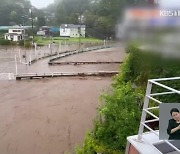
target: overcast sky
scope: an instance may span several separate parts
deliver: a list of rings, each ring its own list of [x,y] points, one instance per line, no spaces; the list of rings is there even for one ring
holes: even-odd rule
[[[50,4],[54,2],[54,0],[30,0],[32,5],[36,7],[37,8],[41,8],[45,7]]]
[[[180,8],[180,0],[159,0],[162,7],[167,7],[172,8],[170,7],[174,8],[175,7]]]
[[[164,7],[179,7],[180,9],[180,0],[159,0],[161,6]],[[45,7],[50,4],[54,2],[54,0],[30,0],[32,5],[38,8],[42,8]]]

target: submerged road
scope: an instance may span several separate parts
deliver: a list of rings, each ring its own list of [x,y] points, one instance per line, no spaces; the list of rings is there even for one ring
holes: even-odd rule
[[[74,148],[77,144],[81,144],[83,142],[86,132],[92,128],[93,128],[93,120],[96,116],[100,95],[105,92],[111,90],[110,86],[112,82],[112,77],[77,77],[67,78],[63,77],[61,78],[53,78],[51,79],[47,78],[36,80],[7,81],[0,81],[0,124],[0,153],[5,154],[63,154],[67,152],[74,153]],[[19,72],[43,72],[65,71],[78,72],[83,71],[83,72],[92,70],[97,71],[104,70],[115,71],[119,70],[119,65],[115,64],[89,65],[78,65],[48,66],[48,58],[37,62],[30,66],[22,65],[18,67]],[[126,55],[122,47],[118,48],[106,49],[75,55],[58,60],[59,61],[123,61]]]

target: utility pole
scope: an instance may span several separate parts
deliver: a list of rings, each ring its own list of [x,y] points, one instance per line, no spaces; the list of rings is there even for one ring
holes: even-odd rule
[[[80,14],[78,18],[79,20],[79,25],[80,23],[79,28],[79,51],[81,47],[81,16]]]
[[[33,17],[32,12],[32,8],[30,9],[31,19],[32,29],[33,31],[33,25],[34,27],[33,22]]]
[[[34,25],[33,18],[32,8],[29,9],[29,10],[31,18],[31,22],[32,30],[32,36],[33,34],[32,39],[32,44],[34,47],[34,34],[33,29]]]
[[[35,55],[35,59],[37,59],[36,47],[37,48],[36,43],[34,43],[34,34],[33,27],[34,29],[33,15],[32,8],[33,8],[32,6],[29,10],[30,15],[31,19],[30,17],[31,21],[32,31],[32,47],[34,47]],[[31,56],[31,55],[30,54],[30,56]],[[30,58],[31,60],[31,57]],[[31,63],[30,62],[30,64],[31,64]]]
[[[59,41],[59,45],[58,54],[60,54],[61,50],[61,41]]]
[[[17,76],[18,71],[17,62],[17,58],[15,53],[15,72]]]
[[[52,54],[52,46],[53,42],[52,37],[51,35],[49,46],[51,56]]]
[[[25,16],[21,16],[23,20],[23,41],[25,52],[24,59],[25,57],[25,63],[27,63],[26,51],[25,46],[25,33],[24,20]]]

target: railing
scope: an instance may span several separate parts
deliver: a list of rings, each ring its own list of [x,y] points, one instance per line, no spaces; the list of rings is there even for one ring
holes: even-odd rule
[[[19,74],[15,76],[16,78],[16,80],[21,80],[22,78],[26,79],[26,78],[30,79],[37,78],[54,77],[64,77],[79,76],[110,76],[115,75],[119,73],[118,71],[99,71],[97,72],[54,72],[50,73],[52,72],[48,73],[27,73]]]
[[[53,65],[54,62],[52,62],[58,59],[62,59],[61,58],[76,54],[87,52],[96,50],[108,48],[113,47],[111,45],[107,45],[105,46],[99,46],[93,47],[85,48],[81,50],[77,50],[67,51],[59,53],[57,53],[57,56],[53,55],[56,57],[54,57],[49,60],[49,64],[52,65]]]
[[[144,129],[145,128],[156,135],[159,139],[159,133],[158,133],[147,125],[148,122],[152,122],[159,121],[159,117],[155,115],[152,111],[155,109],[159,109],[159,106],[162,102],[159,100],[154,98],[153,96],[167,95],[176,94],[180,95],[180,91],[171,87],[165,85],[161,83],[158,82],[163,81],[167,81],[180,80],[180,77],[174,77],[172,78],[153,79],[149,80],[148,81],[146,92],[143,109],[141,119],[138,136],[138,140],[141,141],[142,139],[142,137],[145,141],[145,138],[143,138]],[[168,90],[167,92],[155,93],[151,93],[153,84],[154,85],[155,85],[167,90]],[[180,153],[180,149],[179,149],[167,140],[162,140],[170,146],[176,151],[179,153]],[[149,103],[151,102],[155,102],[159,104],[159,105],[152,107],[149,107]],[[147,114],[151,115],[154,119],[150,120],[146,120]],[[161,153],[155,146],[154,148],[160,153]]]

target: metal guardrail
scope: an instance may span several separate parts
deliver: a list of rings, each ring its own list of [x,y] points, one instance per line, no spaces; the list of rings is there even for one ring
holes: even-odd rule
[[[106,46],[99,46],[87,48],[80,50],[67,51],[62,53],[57,54],[57,56],[50,59],[48,63],[48,64],[53,65],[54,62],[52,62],[58,59],[62,59],[61,58],[76,54],[87,52],[96,50],[108,48],[113,47],[110,45]]]
[[[96,61],[92,62],[94,61],[78,61],[76,62],[49,62],[49,65],[76,65],[91,64],[120,64],[123,62],[113,61],[100,61],[94,62]]]
[[[52,54],[48,54],[40,57],[36,57],[30,60],[27,64],[32,64],[38,61],[39,60],[51,57],[56,56],[55,58],[51,58],[49,62],[52,62],[54,60],[68,56],[79,53],[90,51],[101,49],[109,48],[113,46],[111,45],[104,45],[100,46],[92,47],[85,48],[81,50],[76,50],[66,51],[60,52],[56,51],[56,52]]]
[[[118,71],[99,71],[97,72],[61,72],[45,73],[27,73],[19,74],[15,76],[16,78],[16,80],[27,79],[39,78],[52,77],[65,77],[80,76],[110,76],[115,75],[119,73]]]
[[[159,100],[152,97],[153,96],[160,96],[165,95],[178,94],[179,96],[180,92],[180,91],[171,87],[164,85],[166,84],[158,83],[161,81],[169,81],[180,80],[180,77],[175,77],[171,78],[167,78],[155,79],[148,80],[148,82],[146,92],[143,109],[141,119],[138,136],[138,140],[141,141],[142,139],[146,139],[143,136],[143,135],[145,128],[156,135],[158,138],[159,136],[159,134],[158,134],[145,123],[148,123],[148,120],[146,120],[147,114],[151,115],[154,119],[150,121],[152,122],[155,121],[159,121],[159,117],[156,116],[152,111],[155,109],[159,109],[159,105],[163,103]],[[168,91],[165,92],[157,93],[152,93],[152,86],[155,85],[164,89]],[[180,149],[179,149],[169,141],[167,140],[162,140],[166,143],[176,151],[179,153],[180,153]],[[158,106],[150,107],[149,109],[149,103],[153,102],[153,101],[159,104]],[[153,144],[152,146],[160,153],[163,153],[158,150],[158,148],[157,150]]]

